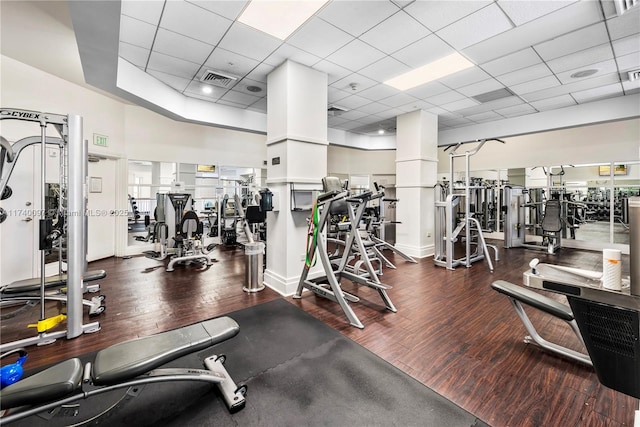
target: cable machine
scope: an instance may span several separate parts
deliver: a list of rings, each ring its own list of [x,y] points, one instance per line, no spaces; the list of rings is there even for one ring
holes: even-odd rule
[[[504,144],[500,139],[491,138],[478,141],[479,145],[474,149],[463,154],[455,151],[465,143],[460,143],[446,147],[445,151],[454,146],[450,154],[450,186],[442,187],[444,191],[436,191],[435,241],[434,263],[438,266],[445,267],[450,270],[454,270],[457,266],[464,265],[469,268],[473,262],[486,259],[490,270],[493,271],[493,265],[490,256],[485,255],[488,251],[488,247],[493,247],[498,261],[498,252],[495,246],[486,244],[481,224],[472,208],[471,193],[476,187],[472,186],[470,175],[470,157],[476,154],[487,141],[498,141]],[[453,188],[454,178],[454,158],[465,157],[465,182],[462,193],[455,193]],[[455,258],[454,247],[461,235],[465,244],[465,255],[459,258]],[[472,245],[476,247],[472,252]]]
[[[24,148],[30,145],[41,144],[41,196],[39,228],[41,313],[37,326],[38,336],[0,345],[0,352],[35,344],[41,345],[48,344],[61,337],[74,338],[84,333],[97,332],[100,328],[98,321],[83,325],[83,295],[85,288],[83,276],[86,269],[86,201],[87,147],[83,139],[83,126],[82,117],[77,115],[61,115],[17,109],[1,108],[0,113],[0,120],[17,120],[38,123],[41,129],[40,137],[25,138],[12,145],[3,142],[2,147],[3,162],[9,165],[2,173],[0,181],[0,194],[5,194],[7,184],[20,153]],[[47,250],[51,250],[53,238],[52,218],[47,218],[46,189],[46,144],[58,145],[65,150],[67,185],[66,204],[61,205],[67,230],[67,315],[45,319],[45,259]],[[62,139],[47,137],[47,125],[53,125]],[[51,332],[47,330],[66,319],[66,330]]]

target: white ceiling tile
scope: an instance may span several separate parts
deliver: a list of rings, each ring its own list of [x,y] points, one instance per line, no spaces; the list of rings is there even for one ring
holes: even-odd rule
[[[389,106],[375,102],[373,102],[359,107],[359,110],[364,112],[368,114],[376,114],[382,112],[383,112],[389,109]]]
[[[319,57],[286,43],[281,45],[278,49],[263,61],[277,67],[288,59],[303,65],[310,67],[312,66],[321,60]]]
[[[246,109],[262,113],[267,113],[267,98],[265,97],[260,99]]]
[[[426,110],[424,111],[434,114],[439,115],[443,114],[448,113],[447,110],[444,109],[440,107],[433,107]]]
[[[640,52],[635,52],[633,53],[616,58],[616,61],[621,72],[624,72],[640,68]]]
[[[119,56],[136,66],[145,69],[147,61],[149,57],[150,51],[146,49],[126,43],[120,41],[119,46],[119,50],[118,52]]]
[[[640,33],[633,35],[616,40],[612,42],[613,49],[616,56],[621,56],[632,53],[640,51]]]
[[[353,40],[352,36],[321,19],[314,17],[287,39],[287,43],[313,54],[321,58],[324,58],[337,50],[341,47]]]
[[[313,65],[312,69],[313,68],[326,73],[328,76],[328,83],[331,84],[351,74],[352,71],[326,60],[322,60]]]
[[[531,102],[529,103],[539,111],[544,111],[556,109],[576,104],[576,102],[570,94],[566,94],[558,96]]]
[[[548,76],[552,74],[547,65],[543,63],[541,63],[515,71],[496,77],[500,82],[507,86],[518,84],[528,81]]]
[[[469,97],[470,97],[489,92],[499,89],[504,88],[504,85],[495,79],[488,79],[483,81],[464,86],[456,89],[459,92]]]
[[[619,77],[618,72],[593,78],[578,79],[573,83],[561,85],[541,90],[534,92],[528,93],[523,97],[526,101],[531,102],[549,98],[588,89],[611,84],[619,82]]]
[[[363,90],[359,92],[359,95],[369,99],[375,101],[395,95],[401,92],[400,91],[387,85],[383,84],[378,84],[374,86]]]
[[[569,32],[601,21],[601,11],[598,1],[580,1],[566,7],[491,38],[468,48],[464,49],[463,54],[477,64],[481,64],[492,60],[563,35]]]
[[[541,63],[542,61],[537,53],[531,48],[527,48],[480,65],[482,69],[494,76],[499,76],[524,68]]]
[[[363,33],[376,25],[399,10],[399,7],[388,1],[335,1],[331,2],[318,13],[319,17],[335,26],[344,30],[357,37]]]
[[[328,102],[331,103],[335,103],[351,95],[349,92],[346,92],[342,90],[329,86],[328,89]]]
[[[516,105],[525,103],[519,97],[515,96],[508,96],[508,97],[499,99],[492,101],[487,102],[474,106],[457,111],[457,113],[463,116],[467,116],[493,110],[495,111],[502,108],[510,107]]]
[[[414,68],[427,64],[455,52],[455,50],[447,44],[435,34],[431,34],[393,53],[392,57]]]
[[[226,94],[221,97],[221,100],[231,102],[245,106],[251,105],[261,98],[250,94],[234,90],[229,90]]]
[[[535,1],[531,0],[498,0],[498,4],[514,23],[518,26],[548,14],[573,3],[578,0]]]
[[[200,64],[194,63],[156,52],[152,52],[150,56],[147,68],[150,70],[154,70],[163,72],[169,74],[190,79],[194,77],[200,68]]]
[[[446,92],[424,99],[426,101],[436,106],[443,106],[441,105],[464,99],[466,99],[466,96],[454,90],[449,90],[451,91]]]
[[[507,118],[521,116],[527,114],[531,114],[536,113],[536,110],[528,104],[519,105],[508,107],[494,111],[502,116]]]
[[[122,16],[120,24],[120,41],[147,49],[151,49],[154,40],[157,26],[126,16]]]
[[[579,103],[591,102],[592,101],[611,97],[621,95],[623,94],[622,89],[622,85],[618,83],[608,85],[577,92],[572,93],[573,98]]]
[[[164,7],[165,0],[123,0],[121,3],[121,14],[126,15],[157,26]]]
[[[632,9],[620,16],[607,20],[606,23],[611,39],[616,40],[631,35],[636,34],[640,32],[640,25],[637,24],[640,22],[640,8],[637,7]]]
[[[454,89],[471,84],[485,80],[492,77],[484,71],[478,67],[472,67],[466,69],[442,78],[438,80],[438,82],[450,88]]]
[[[431,109],[434,108],[438,108],[436,107],[435,107],[431,104],[425,101],[419,100],[418,101],[413,103],[414,108],[426,111]]]
[[[349,121],[345,119],[340,117],[341,116],[332,116],[328,117],[328,123],[329,127],[333,127],[347,122]]]
[[[245,76],[257,66],[259,62],[255,60],[218,47],[213,52],[202,67],[219,71],[239,77]]]
[[[149,74],[171,87],[181,92],[185,90],[192,80],[179,77],[169,74],[157,71],[149,70]]]
[[[378,102],[387,105],[391,107],[397,107],[411,103],[416,102],[416,98],[405,93],[398,93],[398,94],[382,99]]]
[[[574,31],[549,41],[534,45],[534,48],[543,59],[547,61],[582,50],[603,44],[609,41],[606,27],[604,23],[600,23],[578,30]]]
[[[386,53],[390,54],[411,44],[417,40],[425,37],[431,33],[428,29],[419,23],[403,11],[400,11],[393,15],[360,36],[359,39],[364,41],[369,44]]]
[[[327,57],[326,59],[333,62],[341,64],[344,67],[353,71],[357,71],[381,59],[385,56],[384,53],[357,39],[354,40]]]
[[[379,83],[365,76],[361,75],[357,73],[353,73],[331,84],[331,88],[332,87],[342,90],[351,94],[359,94],[363,91],[369,88],[379,85]],[[357,89],[354,90],[352,86],[354,83]]]
[[[618,68],[615,60],[608,60],[598,63],[592,64],[571,70],[556,74],[557,78],[564,84],[569,84],[574,82],[580,79],[589,79],[616,72]],[[595,69],[599,71],[595,74],[587,77],[580,78],[575,78],[570,76],[579,71],[587,69]]]
[[[629,95],[633,93],[638,93],[640,89],[640,79],[633,81],[626,80],[622,82],[622,85],[626,95]]]
[[[547,62],[550,69],[557,74],[569,70],[604,61],[613,58],[613,53],[609,42],[601,45],[570,54]]]
[[[451,89],[444,85],[439,82],[432,82],[404,91],[406,93],[415,97],[421,99],[432,97],[449,91]]]
[[[490,38],[496,35],[511,29],[513,26],[510,21],[496,4],[490,4],[490,5],[438,31],[437,35],[456,49],[460,50]]]
[[[259,61],[263,61],[267,57],[283,43],[275,38],[241,23],[235,22],[219,43],[219,47],[232,51],[239,54]]]
[[[380,60],[360,70],[358,73],[379,82],[383,82],[391,78],[404,73],[410,70],[408,66],[387,55]]]
[[[224,17],[231,20],[235,20],[239,15],[250,0],[217,1],[205,0],[206,1],[194,0],[187,0],[187,1]]]
[[[476,123],[466,118],[450,118],[452,119],[444,120],[440,123],[444,126],[452,127],[453,128]]]
[[[556,86],[560,86],[560,82],[558,80],[555,76],[548,76],[542,78],[530,81],[516,85],[510,86],[510,90],[519,95],[523,95],[528,93],[535,92],[546,89]]]
[[[266,83],[268,74],[269,74],[276,68],[272,66],[264,63],[261,63],[255,67],[250,73],[246,75],[246,77],[258,82]]]
[[[236,84],[232,90],[242,92],[255,97],[265,97],[267,93],[266,83],[261,82],[249,79],[250,78],[244,78]],[[256,87],[262,90],[258,92],[248,90],[247,87]]]
[[[440,106],[444,109],[445,109],[449,111],[455,111],[465,109],[479,104],[475,101],[469,98],[467,98],[441,105]]]
[[[203,63],[213,50],[213,46],[171,31],[159,27],[153,47],[153,51],[165,54],[196,63]]]
[[[176,32],[212,45],[216,45],[231,25],[232,21],[215,14],[193,4],[182,1],[167,1],[164,7],[164,11],[160,23],[160,27]]]
[[[481,1],[452,1],[445,0],[441,1],[416,1],[402,9],[408,13],[432,31],[436,31],[459,20],[464,17],[490,4],[491,0]]]
[[[198,81],[191,81],[186,88],[184,93],[186,95],[200,99],[211,101],[214,101],[218,99],[227,92],[228,89],[204,84]],[[201,91],[204,86],[208,86],[212,91],[210,94],[206,94]]]
[[[237,103],[230,101],[222,99],[220,99],[215,102],[218,104],[223,105],[240,109],[244,109],[247,107],[243,104]]]
[[[502,116],[497,113],[493,111],[490,111],[486,112],[470,116],[468,116],[465,118],[473,121],[477,123],[481,123],[491,121],[503,119],[503,116]]]
[[[357,110],[351,110],[340,114],[340,117],[349,120],[357,120],[364,117],[368,117],[369,115],[361,111]],[[364,121],[362,122],[358,122],[361,123],[365,123]]]

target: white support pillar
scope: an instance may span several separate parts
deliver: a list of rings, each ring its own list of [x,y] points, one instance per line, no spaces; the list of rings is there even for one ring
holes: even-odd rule
[[[396,219],[401,223],[397,225],[396,234],[396,248],[414,257],[426,257],[434,254],[434,223],[435,211],[434,186],[437,180],[437,161],[438,123],[436,115],[419,110],[397,117],[396,180],[396,188],[397,198],[401,201],[398,205]]]
[[[274,210],[267,215],[267,266],[264,277],[264,284],[284,295],[292,295],[296,290],[303,267],[306,250],[307,219],[311,214],[311,210],[293,211],[291,192],[292,186],[297,190],[321,190],[321,179],[327,174],[327,75],[294,62],[287,60],[268,75],[267,138],[267,156],[268,160],[267,185],[274,194]]]

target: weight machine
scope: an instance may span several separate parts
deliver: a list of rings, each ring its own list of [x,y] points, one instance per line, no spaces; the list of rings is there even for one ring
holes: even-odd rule
[[[0,120],[15,120],[39,123],[41,131],[40,137],[25,138],[11,145],[6,140],[2,141],[0,165],[7,163],[8,167],[0,166],[0,196],[9,193],[7,184],[20,153],[28,146],[39,144],[41,148],[41,208],[39,224],[40,274],[40,318],[36,326],[37,336],[0,345],[0,352],[36,344],[41,345],[48,344],[61,337],[74,338],[84,333],[97,332],[100,328],[98,321],[83,325],[83,293],[87,291],[84,281],[84,276],[86,269],[86,207],[87,145],[83,138],[83,128],[82,117],[77,115],[62,115],[17,109],[1,108],[0,113]],[[51,250],[53,241],[60,237],[60,230],[53,230],[52,219],[47,217],[46,200],[46,144],[56,145],[62,149],[61,164],[61,177],[66,180],[66,198],[61,198],[60,203],[66,229],[67,245],[67,289],[66,300],[67,314],[45,319],[45,291],[47,287],[45,275],[46,252]],[[47,137],[47,125],[54,126],[61,138]],[[47,332],[54,326],[66,319],[66,330],[61,331]],[[6,217],[6,212],[0,209],[0,217]]]
[[[434,264],[452,270],[461,265],[468,267],[474,262],[486,259],[490,270],[493,271],[493,264],[488,253],[488,247],[494,249],[496,261],[498,256],[497,246],[487,244],[484,238],[482,225],[477,217],[475,209],[472,209],[472,191],[478,187],[472,185],[470,175],[470,157],[476,154],[487,141],[505,142],[499,139],[492,138],[480,140],[476,148],[463,154],[455,152],[464,143],[460,143],[446,147],[445,151],[454,146],[450,154],[450,186],[442,186],[443,191],[436,191],[435,240]],[[462,193],[456,193],[453,187],[454,179],[454,158],[465,157],[465,181]],[[454,254],[455,244],[461,237],[465,244],[464,256],[456,259]],[[476,247],[472,252],[472,245]]]
[[[339,179],[334,177],[325,177],[323,181],[324,193],[318,195],[309,225],[309,229],[306,260],[294,298],[298,299],[302,297],[302,291],[306,288],[318,295],[338,303],[347,317],[351,325],[360,328],[365,328],[350,306],[348,302],[359,302],[359,297],[342,290],[341,283],[342,279],[347,279],[357,285],[363,285],[377,290],[387,309],[393,312],[398,312],[386,292],[391,287],[381,283],[368,258],[366,249],[359,232],[358,227],[368,202],[374,199],[384,197],[384,192],[367,192],[354,196],[349,196],[349,191],[343,189]],[[325,234],[327,227],[331,221],[331,215],[336,213],[336,209],[341,204],[346,205],[349,218],[350,230],[343,245],[344,249],[341,255],[333,258],[329,255],[327,238]],[[314,263],[315,255],[320,259],[325,275],[312,279],[307,278]],[[354,259],[354,247],[360,255],[360,259],[355,266],[348,263]],[[359,270],[364,264],[364,270]]]

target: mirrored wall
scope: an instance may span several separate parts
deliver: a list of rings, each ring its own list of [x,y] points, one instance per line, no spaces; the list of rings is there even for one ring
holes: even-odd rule
[[[235,195],[239,196],[244,205],[255,204],[254,199],[259,189],[265,187],[266,179],[266,169],[245,167],[204,164],[158,162],[142,160],[128,160],[128,245],[151,244],[150,232],[156,219],[157,194],[178,193],[188,193],[191,197],[191,205],[188,209],[196,212],[205,226],[205,235],[214,237],[219,234],[211,229],[218,224],[218,208],[226,198],[233,200]]]

